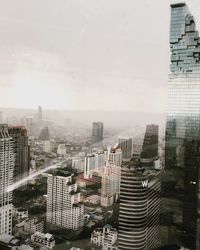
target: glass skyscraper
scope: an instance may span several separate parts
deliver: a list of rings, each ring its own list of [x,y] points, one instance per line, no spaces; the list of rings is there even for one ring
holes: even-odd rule
[[[102,145],[103,137],[103,123],[101,122],[93,122],[92,133],[92,144],[101,143]]]
[[[158,157],[158,138],[159,126],[157,125],[152,124],[146,126],[146,130],[143,143],[141,155],[141,160],[142,166],[147,166],[151,167],[154,166],[154,162]]]
[[[191,250],[200,249],[199,240],[200,236],[199,229],[199,218],[200,208],[199,204],[200,194],[199,174],[200,160],[200,105],[200,41],[199,34],[195,27],[195,20],[185,3],[171,4],[170,44],[171,52],[171,63],[170,67],[171,71],[169,78],[168,89],[168,104],[166,130],[165,161],[165,172],[163,180],[163,208],[162,212],[163,236],[163,245],[169,246],[174,244],[187,247]]]

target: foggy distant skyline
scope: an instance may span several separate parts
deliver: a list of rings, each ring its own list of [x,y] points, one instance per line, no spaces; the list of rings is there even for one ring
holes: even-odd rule
[[[165,112],[167,92],[167,84],[170,60],[169,36],[170,14],[170,0],[148,0],[135,1],[109,0],[50,0],[37,1],[25,0],[13,1],[9,0],[5,1],[0,1],[1,5],[0,12],[0,27],[1,31],[0,50],[0,107],[25,108],[36,108],[39,104],[45,109],[90,110],[124,110],[138,112]],[[197,29],[200,30],[200,0],[190,0],[186,1],[189,6],[191,12],[196,17]]]

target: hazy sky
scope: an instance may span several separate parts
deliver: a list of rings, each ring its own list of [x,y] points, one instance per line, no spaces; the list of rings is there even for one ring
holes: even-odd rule
[[[169,70],[169,38],[170,0],[164,0],[28,0],[0,0],[0,28],[1,32],[0,47],[0,107],[20,107],[34,108],[40,104],[45,108],[76,109],[109,110],[158,111],[165,111],[167,81]],[[197,22],[197,27],[200,27],[200,0],[188,0],[187,2]]]

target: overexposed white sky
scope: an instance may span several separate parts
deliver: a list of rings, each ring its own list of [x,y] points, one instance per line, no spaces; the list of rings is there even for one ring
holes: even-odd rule
[[[154,112],[164,112],[166,104],[166,92],[169,69],[169,39],[170,1],[166,0],[44,0],[0,0],[0,29],[1,33],[0,46],[0,107],[34,108],[41,104],[44,108],[58,109],[117,110],[145,111]],[[187,0],[189,7],[196,20],[198,29],[200,30],[200,0]]]

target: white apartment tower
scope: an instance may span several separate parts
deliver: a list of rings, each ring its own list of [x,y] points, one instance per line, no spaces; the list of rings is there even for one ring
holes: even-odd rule
[[[0,127],[0,235],[3,234],[12,234],[12,191],[8,192],[8,187],[13,184],[13,180],[14,160],[14,143],[8,132],[8,126],[4,124],[1,124]]]
[[[112,170],[112,174],[114,179],[114,183],[115,197],[116,201],[119,197],[120,191],[120,185],[121,173],[122,155],[122,150],[118,148],[108,148],[108,151],[107,164],[111,166]]]
[[[84,178],[87,179],[91,178],[92,177],[92,173],[95,172],[102,173],[104,167],[106,163],[106,153],[102,151],[103,152],[98,152],[94,154],[90,154],[85,157],[84,172]]]
[[[121,167],[122,161],[122,150],[119,148],[108,148],[108,161],[109,163],[114,165],[117,166]]]
[[[114,176],[112,171],[112,167],[110,166],[105,166],[104,169],[103,176],[102,174],[101,191],[101,206],[107,207],[112,205],[114,201],[115,191]]]
[[[52,224],[56,226],[74,230],[78,230],[82,228],[84,223],[84,205],[80,203],[80,193],[78,189],[77,183],[75,183],[74,177],[71,173],[64,171],[55,171],[54,174],[48,174],[47,189],[47,223]]]

